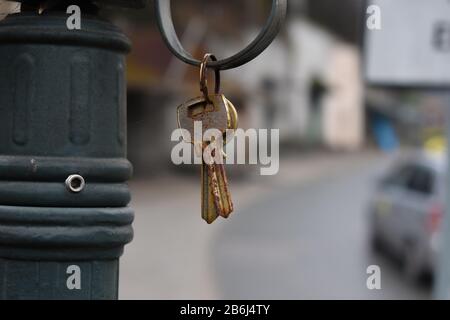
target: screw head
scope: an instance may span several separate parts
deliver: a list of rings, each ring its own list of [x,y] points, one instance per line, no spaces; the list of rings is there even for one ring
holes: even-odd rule
[[[84,188],[85,186],[85,182],[84,178],[80,175],[76,174],[69,175],[65,182],[66,187],[70,192],[77,193],[81,192]]]

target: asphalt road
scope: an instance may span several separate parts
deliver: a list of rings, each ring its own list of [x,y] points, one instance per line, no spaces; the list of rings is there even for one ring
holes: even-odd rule
[[[382,166],[383,159],[374,158],[366,163],[358,163],[350,170],[336,172],[306,184],[293,185],[279,189],[256,204],[248,207],[238,216],[216,237],[212,255],[222,297],[226,299],[420,299],[430,297],[427,289],[410,284],[402,275],[400,268],[388,258],[373,253],[368,243],[368,232],[367,205],[374,181]],[[369,290],[365,284],[368,276],[366,272],[369,265],[378,265],[381,269],[381,290]]]
[[[429,299],[429,289],[415,286],[409,283],[396,265],[389,259],[373,254],[368,246],[368,222],[366,218],[366,205],[372,189],[374,180],[388,159],[380,154],[359,154],[340,156],[323,156],[306,160],[284,161],[280,167],[280,175],[272,178],[259,178],[248,181],[231,183],[237,211],[231,219],[217,222],[209,227],[198,218],[198,181],[189,178],[171,177],[152,182],[133,182],[131,186],[134,194],[133,206],[136,210],[135,239],[127,248],[121,264],[121,282],[120,297],[124,299],[352,299]],[[367,275],[366,270],[369,265],[379,265],[381,269],[381,290],[369,290],[366,285]]]

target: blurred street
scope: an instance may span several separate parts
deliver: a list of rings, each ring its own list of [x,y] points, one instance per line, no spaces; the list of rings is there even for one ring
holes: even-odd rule
[[[367,240],[368,236],[366,206],[374,180],[390,158],[373,150],[349,154],[314,154],[301,157],[287,157],[281,160],[279,175],[272,177],[256,177],[248,180],[230,179],[236,212],[228,221],[220,220],[209,226],[199,218],[199,183],[191,177],[162,176],[150,182],[132,180],[131,185],[134,196],[132,205],[136,210],[135,239],[126,249],[121,263],[120,294],[121,299],[345,299],[353,298],[368,299],[429,299],[429,290],[411,285],[391,260],[372,255]],[[374,263],[381,267],[381,290],[368,290],[366,286],[366,268]]]

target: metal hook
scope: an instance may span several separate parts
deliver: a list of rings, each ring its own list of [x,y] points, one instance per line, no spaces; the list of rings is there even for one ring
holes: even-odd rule
[[[287,0],[272,0],[272,7],[270,16],[266,24],[258,36],[244,49],[231,57],[217,61],[212,61],[207,64],[207,68],[212,68],[218,70],[225,70],[238,67],[254,59],[266,49],[272,42],[275,38],[286,16],[287,6]],[[201,61],[193,58],[191,54],[184,49],[179,40],[173,24],[171,12],[171,0],[155,0],[155,9],[157,17],[157,22],[165,42],[173,54],[186,63],[196,66],[200,66]]]

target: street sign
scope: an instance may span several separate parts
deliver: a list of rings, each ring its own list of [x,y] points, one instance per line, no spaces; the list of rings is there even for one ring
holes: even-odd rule
[[[365,61],[366,79],[369,84],[383,85],[441,87],[450,86],[450,0],[368,0],[366,9],[365,38]]]

